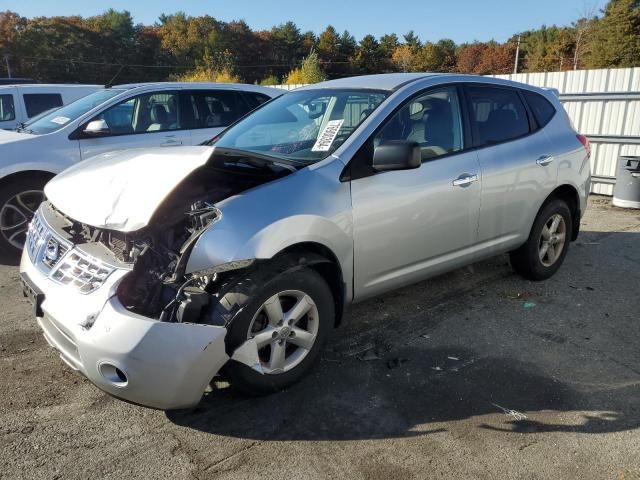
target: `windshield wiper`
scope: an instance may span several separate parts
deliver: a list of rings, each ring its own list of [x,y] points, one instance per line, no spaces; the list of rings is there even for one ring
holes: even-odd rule
[[[26,128],[26,126],[25,122],[21,122],[15,130],[16,132],[21,133],[27,133],[31,134],[34,132],[30,129]]]
[[[253,151],[222,147],[218,147],[214,146],[213,156],[220,155],[220,156],[239,157],[244,157],[261,162],[264,162],[279,165],[286,168],[294,167],[296,169],[305,166],[307,163],[293,161]]]

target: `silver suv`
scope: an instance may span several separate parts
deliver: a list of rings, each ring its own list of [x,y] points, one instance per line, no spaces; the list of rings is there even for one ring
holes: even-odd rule
[[[316,361],[331,329],[339,325],[346,305],[494,255],[509,252],[514,270],[530,280],[543,280],[557,272],[577,234],[590,185],[588,141],[575,132],[554,93],[512,82],[464,75],[388,74],[331,81],[300,89],[270,101],[214,139],[209,146],[135,150],[101,155],[65,170],[46,186],[47,201],[38,211],[30,227],[21,266],[25,294],[31,298],[45,337],[70,367],[80,371],[104,391],[131,402],[168,410],[197,404],[210,381],[219,374],[243,391],[259,394],[285,388],[300,379]]]

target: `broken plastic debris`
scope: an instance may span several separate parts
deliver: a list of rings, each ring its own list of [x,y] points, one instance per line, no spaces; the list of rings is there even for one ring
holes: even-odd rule
[[[451,356],[446,357],[451,360],[457,361],[461,360],[457,357]]]
[[[524,309],[531,309],[535,307],[537,305],[533,302],[525,302],[523,306]]]
[[[509,409],[506,408],[492,402],[492,405],[503,411],[506,414],[512,417],[517,421],[527,420],[527,416],[524,414],[515,410]]]

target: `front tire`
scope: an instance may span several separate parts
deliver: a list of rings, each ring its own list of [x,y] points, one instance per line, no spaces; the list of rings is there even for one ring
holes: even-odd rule
[[[572,216],[568,206],[563,200],[555,198],[545,204],[536,217],[527,242],[518,249],[510,253],[510,259],[512,266],[516,272],[525,278],[536,281],[544,280],[555,274],[562,264],[569,249],[571,233],[573,231]]]
[[[270,265],[252,269],[245,274],[235,278],[223,291],[213,313],[214,321],[231,320],[226,338],[228,355],[232,355],[235,349],[251,338],[255,340],[263,374],[244,364],[231,360],[225,368],[224,374],[234,388],[252,395],[263,395],[287,388],[302,379],[315,364],[335,322],[335,304],[330,290],[324,279],[313,269],[276,261]]]

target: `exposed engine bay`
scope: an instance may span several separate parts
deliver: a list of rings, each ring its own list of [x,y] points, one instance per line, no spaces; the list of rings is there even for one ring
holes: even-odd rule
[[[206,164],[196,169],[178,185],[160,205],[147,226],[134,232],[123,232],[93,227],[66,217],[68,224],[64,229],[73,244],[97,244],[109,250],[117,260],[131,267],[133,271],[125,277],[118,288],[117,296],[126,309],[138,314],[167,322],[214,323],[209,314],[211,299],[220,275],[224,275],[223,270],[237,269],[249,265],[241,262],[237,264],[186,275],[185,270],[189,256],[198,238],[222,216],[215,203],[247,190],[283,177],[296,170],[293,166],[227,152],[213,155]]]

